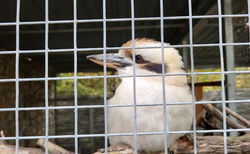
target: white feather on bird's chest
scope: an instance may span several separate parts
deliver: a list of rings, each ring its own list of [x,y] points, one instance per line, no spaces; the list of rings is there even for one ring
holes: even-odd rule
[[[137,132],[164,132],[164,117],[163,106],[136,106],[137,120]],[[158,79],[154,79],[160,81],[154,82],[150,81],[155,77],[136,77],[136,104],[158,104],[163,103],[163,93],[162,82]],[[109,107],[108,110],[108,133],[134,133],[134,107]],[[192,105],[166,105],[166,115],[167,131],[174,131],[189,130],[191,126],[192,122]],[[133,78],[124,78],[121,84],[117,89],[115,94],[113,98],[108,101],[110,105],[132,104],[134,103],[133,90]],[[144,136],[138,136],[137,147],[138,150],[147,151],[158,151],[164,149],[164,144],[163,135],[146,135]],[[165,89],[166,103],[181,102],[191,102],[192,99],[188,90],[188,87],[184,87],[166,86]],[[110,137],[111,145],[127,144],[133,147],[134,145],[134,136],[117,136],[115,137]],[[172,145],[182,134],[172,134],[168,136],[168,146]]]

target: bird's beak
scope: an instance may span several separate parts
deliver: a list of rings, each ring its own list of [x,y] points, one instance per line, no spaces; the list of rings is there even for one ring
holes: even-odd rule
[[[111,54],[106,54],[106,57],[102,54],[91,55],[87,56],[87,60],[88,59],[100,65],[104,65],[104,59],[105,57],[106,59],[106,66],[110,68],[119,69],[125,67],[130,66],[133,64],[128,62],[127,62],[123,59],[125,58],[119,57],[117,53],[109,53]]]

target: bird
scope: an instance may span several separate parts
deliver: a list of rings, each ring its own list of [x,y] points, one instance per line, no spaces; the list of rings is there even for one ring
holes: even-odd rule
[[[120,47],[124,47],[119,50],[118,53],[107,53],[105,58],[103,54],[91,55],[87,56],[88,59],[100,65],[104,65],[104,59],[106,59],[106,67],[116,69],[119,76],[121,76],[121,83],[117,88],[113,97],[108,100],[108,105],[131,105],[129,106],[109,106],[107,112],[107,130],[108,134],[127,133],[134,133],[134,124],[135,126],[134,115],[134,88],[135,88],[135,93],[136,113],[136,133],[164,132],[164,124],[166,124],[166,131],[187,131],[191,128],[193,120],[193,108],[191,103],[184,104],[173,104],[179,102],[192,102],[192,96],[187,81],[187,76],[180,73],[185,73],[183,61],[179,53],[175,48],[169,47],[169,43],[164,43],[164,62],[162,62],[162,43],[153,39],[145,38],[136,38],[125,43]],[[164,150],[164,134],[145,134],[143,135],[137,135],[136,150],[148,153]],[[124,135],[119,135],[117,136],[109,136],[109,142],[111,146],[126,145],[134,149],[135,145],[134,136]],[[169,149],[179,137],[183,136],[183,133],[174,133],[172,134],[167,134],[167,148]],[[165,103],[173,103],[170,105],[166,105],[166,115],[164,115],[164,105],[154,105],[157,104],[163,104],[163,94],[165,97]],[[180,75],[164,75],[165,80],[163,81],[162,73],[171,74],[182,74]],[[163,92],[163,83],[165,86],[165,94]],[[133,79],[134,71],[135,73],[135,81]],[[164,73],[162,68],[162,66],[164,64]],[[166,118],[166,122],[164,122],[164,117]],[[135,86],[132,84],[135,82]]]

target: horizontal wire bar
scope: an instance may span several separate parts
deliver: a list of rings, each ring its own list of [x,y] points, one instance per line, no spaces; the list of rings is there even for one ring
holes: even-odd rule
[[[201,101],[195,102],[195,104],[216,104],[223,103],[223,101],[203,101],[205,100]],[[248,99],[244,100],[226,100],[225,103],[250,103],[250,100]]]
[[[100,51],[105,50],[101,47],[97,48],[79,48],[75,49],[79,52],[94,51]],[[72,54],[74,50],[73,48],[71,49],[48,49],[47,52],[49,53],[66,52],[72,52]],[[47,50],[43,49],[41,50],[21,50],[18,52],[22,54],[29,53],[45,53],[46,51]],[[222,46],[235,46],[250,45],[250,42],[243,42],[239,43],[222,43]],[[209,47],[218,46],[221,44],[217,43],[213,43],[215,44],[194,44],[191,46],[196,47]],[[169,45],[163,47],[165,48],[181,48],[190,47],[190,45],[188,44],[186,45]],[[115,50],[126,49],[130,49],[133,47],[106,47],[107,50]],[[139,47],[135,47],[135,49],[142,49],[157,48],[161,48],[161,46],[150,46],[144,47],[146,46],[137,46]],[[14,54],[17,52],[14,50],[10,50],[12,51],[0,51],[0,54]]]
[[[52,20],[48,21],[33,21],[19,22],[20,25],[26,25],[43,24],[47,24],[45,23],[53,24],[72,23],[74,23],[74,20]],[[232,17],[248,17],[248,14],[232,14],[228,15],[201,15],[193,16],[190,18],[195,19],[212,18],[216,18],[223,17],[221,18]],[[83,23],[98,22],[102,22],[105,20],[103,19],[81,19],[77,20],[77,23]],[[172,20],[185,19],[189,19],[190,17],[188,16],[171,16],[167,17],[163,17],[163,20]],[[106,22],[132,21],[132,19],[132,18],[111,18],[109,19],[105,19]],[[145,17],[143,18],[133,18],[134,19],[133,20],[137,21],[154,20],[159,20],[162,18],[160,17]],[[0,26],[14,26],[18,23],[14,22],[0,22]]]
[[[46,78],[50,81],[53,80],[72,80],[74,79],[73,75],[72,77],[50,77]],[[45,81],[45,78],[20,78],[18,79],[20,82],[25,81]],[[224,71],[224,74],[249,74],[250,72],[250,71]],[[78,76],[75,78],[80,79],[91,79],[104,78],[104,76]],[[194,72],[194,75],[206,75],[221,74],[221,72]],[[105,77],[110,78],[123,78],[134,77],[131,75],[132,76],[120,75],[108,75]],[[190,73],[170,73],[172,74],[167,73],[169,74],[165,74],[165,76],[172,76],[189,75],[193,75]],[[136,75],[136,77],[152,77],[163,76],[160,74],[150,74],[146,75]],[[17,80],[13,78],[14,79],[0,79],[0,82],[14,82]]]
[[[46,108],[47,107],[22,107],[18,108],[19,111],[25,111],[40,110],[44,110],[48,108],[50,110],[68,109],[75,109],[75,108],[79,109],[96,108],[104,108],[104,105],[80,105],[76,107],[74,106],[50,106]],[[201,101],[195,102],[195,104],[219,104],[224,102],[222,101],[203,101],[205,100]],[[250,100],[226,100],[225,103],[250,103]],[[107,105],[107,107],[134,107],[134,104],[122,104],[120,105]],[[183,105],[192,104],[192,102],[175,102],[171,103],[166,103],[166,105]],[[153,104],[139,104],[135,105],[138,107],[143,106],[161,106],[164,104],[162,103],[157,103]],[[17,108],[0,108],[0,112],[9,111],[15,111],[16,109]]]
[[[59,80],[74,80],[74,79],[73,75],[72,77],[50,77],[46,78],[50,81]],[[45,77],[43,78],[21,78],[17,79],[21,82],[28,81],[45,81]],[[230,74],[248,74],[250,73],[250,69],[249,71],[224,71],[224,73],[225,75]],[[104,76],[78,76],[75,78],[80,79],[93,79],[104,78]],[[221,72],[194,72],[194,75],[207,75],[222,74]],[[131,75],[132,76],[122,75],[108,75],[105,77],[110,78],[125,78],[134,77]],[[166,73],[165,76],[174,76],[189,75],[193,75],[190,73],[170,73],[172,74]],[[163,75],[161,74],[150,74],[146,75],[136,75],[136,77],[159,77]],[[0,82],[14,82],[17,80],[13,78],[14,79],[0,79]]]

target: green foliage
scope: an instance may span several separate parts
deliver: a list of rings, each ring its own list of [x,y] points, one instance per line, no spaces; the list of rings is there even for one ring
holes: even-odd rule
[[[89,96],[104,96],[104,79],[102,78],[93,78],[91,79],[78,79],[77,82],[77,91],[78,95]],[[72,79],[70,80],[58,80],[57,83],[57,94],[62,95],[74,95],[74,80]],[[250,74],[236,74],[235,79],[236,88],[249,88],[250,86]],[[221,75],[219,74],[212,74],[210,75],[195,75],[194,78],[195,83],[213,82],[220,81],[221,81]],[[108,78],[107,81],[107,95],[109,95],[113,94],[115,90],[120,83],[120,79],[118,78]],[[103,76],[103,72],[100,72],[96,73],[79,73],[76,75],[81,76]],[[204,91],[208,91],[221,90],[221,86],[208,86],[203,88]],[[70,77],[74,76],[74,73],[62,73],[57,76],[61,77]],[[220,69],[215,69],[213,70],[195,70],[195,72],[220,72]],[[250,70],[250,67],[246,67],[242,68],[235,68],[236,71],[245,71]],[[111,75],[111,73],[107,71],[107,75]],[[189,77],[189,81],[191,81],[190,75]]]
[[[236,74],[236,75],[235,79],[236,77],[235,85],[236,83],[236,88],[250,88],[250,74]],[[236,68],[237,71],[250,71],[250,67],[242,67],[240,68]]]
[[[235,80],[236,88],[250,88],[250,74],[235,74]],[[210,75],[195,75],[194,78],[195,83],[199,83],[212,82],[221,81],[221,75],[219,74],[212,74]],[[208,86],[203,88],[204,91],[216,91],[221,90],[221,87],[219,86]],[[212,70],[195,70],[195,72],[221,72],[221,69],[214,69]],[[250,69],[250,67],[243,67],[237,68],[236,66],[235,71],[249,71]],[[191,81],[191,77],[189,75],[189,81]]]
[[[78,95],[87,96],[85,95],[92,96],[104,96],[104,79],[102,78],[93,78],[91,79],[78,79],[77,82],[77,91]],[[57,83],[57,94],[62,95],[74,95],[74,80],[72,79],[70,80],[58,80]],[[113,93],[116,88],[115,86],[118,86],[120,81],[118,79],[114,78],[109,78],[111,79],[107,79],[107,95],[109,95]],[[99,76],[103,76],[103,73],[99,73],[79,73],[76,75],[81,76],[94,76],[98,77]],[[74,76],[74,73],[62,73],[57,76],[61,77],[70,77]],[[108,75],[112,74],[108,72],[107,75]]]

